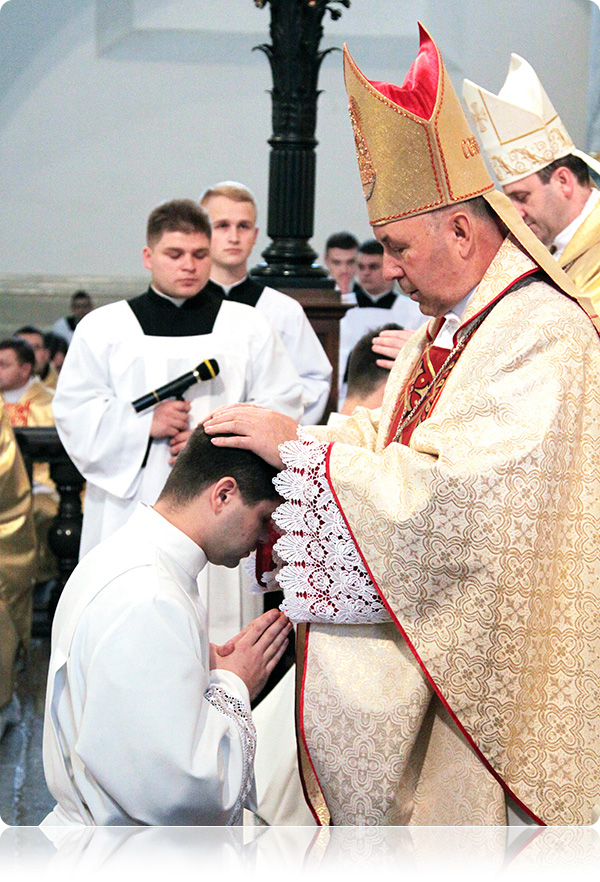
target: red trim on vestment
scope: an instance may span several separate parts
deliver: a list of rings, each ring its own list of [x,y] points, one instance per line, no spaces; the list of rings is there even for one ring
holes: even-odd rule
[[[453,336],[453,345],[456,346],[458,334],[461,328],[475,320],[484,312],[492,307],[516,284],[523,279],[538,272],[540,267],[536,266],[514,279],[497,295],[466,321],[461,324]],[[405,396],[408,384],[417,380],[412,373],[408,379],[398,398],[396,406],[397,410],[391,423],[386,442],[386,447],[393,443],[399,425],[404,413],[400,409],[401,399]],[[402,433],[401,443],[408,446],[413,433],[421,422],[417,422],[419,416],[417,412],[412,420]],[[443,390],[443,386],[438,391],[426,419],[433,413]],[[430,325],[426,329],[426,336],[431,344]],[[426,345],[420,355],[416,366],[418,366],[428,345]],[[417,411],[419,411],[425,404],[425,398],[418,404]],[[460,358],[461,352],[452,366],[452,369]],[[469,345],[467,341],[465,348]],[[436,335],[441,329],[441,325]]]
[[[356,548],[375,587],[383,603],[434,691],[464,736],[484,765],[501,786],[534,822],[542,826],[547,825],[522,803],[482,753],[472,738],[466,731],[457,716],[451,708],[433,679],[392,609],[382,593],[365,557],[361,550],[357,540],[344,512],[332,482],[330,470],[330,460],[333,443],[331,443],[327,451],[325,464],[327,480],[337,506],[341,514]]]
[[[540,271],[544,272],[542,267],[536,264],[536,266],[524,272],[515,278],[495,297],[482,307],[479,311],[469,318],[468,322],[463,322],[456,331],[452,341],[456,344],[456,336],[462,327],[469,322],[473,321],[487,309],[498,301],[502,297],[515,285],[523,279]],[[545,280],[549,284],[554,284],[548,276]]]

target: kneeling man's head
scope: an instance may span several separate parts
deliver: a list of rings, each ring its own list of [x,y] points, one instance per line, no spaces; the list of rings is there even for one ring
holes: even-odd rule
[[[281,500],[272,483],[277,471],[252,451],[223,447],[215,447],[201,426],[195,429],[184,449],[178,456],[155,507],[159,513],[198,544],[212,563],[233,567],[254,550],[258,542],[267,540],[271,515]]]

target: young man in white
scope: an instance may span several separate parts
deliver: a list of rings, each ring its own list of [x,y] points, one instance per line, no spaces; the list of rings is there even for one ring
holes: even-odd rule
[[[383,246],[373,238],[359,245],[357,260],[357,282],[352,286],[357,305],[347,311],[340,323],[340,366],[338,383],[340,410],[344,407],[347,388],[348,359],[353,348],[364,335],[382,325],[393,323],[399,326],[399,330],[386,330],[382,339],[377,338],[372,350],[380,356],[379,367],[390,369],[398,352],[414,331],[423,324],[423,316],[417,303],[396,289],[394,283],[383,277]],[[382,341],[387,348],[381,348]]]
[[[241,184],[229,181],[220,183],[206,190],[200,201],[209,215],[212,227],[211,248],[212,266],[207,290],[227,299],[255,307],[269,318],[278,332],[284,345],[302,380],[304,413],[300,423],[313,424],[320,422],[329,394],[332,369],[326,354],[301,305],[294,299],[249,277],[247,264],[258,237],[256,201],[250,190]]]
[[[44,825],[203,825],[240,823],[243,806],[253,807],[253,766],[256,737],[249,707],[285,649],[291,625],[281,612],[271,609],[221,648],[209,643],[206,610],[197,592],[197,574],[208,562],[234,568],[267,535],[271,515],[280,500],[271,482],[276,471],[253,453],[223,455],[212,446],[201,427],[195,430],[177,461],[154,508],[139,505],[126,525],[82,559],[63,591],[54,620],[44,728],[44,768],[49,788],[58,803]]]
[[[190,200],[176,200],[158,206],[149,216],[143,260],[152,277],[148,292],[130,301],[119,301],[94,310],[82,319],[65,358],[53,404],[57,429],[65,448],[87,482],[81,549],[81,556],[125,523],[138,501],[153,505],[169,473],[173,457],[182,449],[193,427],[219,403],[243,401],[266,404],[298,418],[302,415],[302,388],[296,371],[273,328],[260,313],[241,304],[225,302],[203,291],[210,273],[210,223],[203,209]],[[217,378],[195,385],[186,392],[186,401],[169,400],[136,414],[132,401],[194,369],[201,361],[214,357],[220,368]]]

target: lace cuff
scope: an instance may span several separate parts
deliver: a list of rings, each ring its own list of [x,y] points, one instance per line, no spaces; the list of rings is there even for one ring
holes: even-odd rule
[[[243,702],[227,693],[223,687],[218,685],[210,685],[203,696],[212,705],[222,714],[230,719],[235,725],[238,731],[242,746],[243,763],[242,780],[240,791],[226,826],[236,826],[242,824],[243,814],[243,809],[254,782],[254,761],[256,746],[256,731],[254,723]]]
[[[389,621],[390,617],[381,600],[360,557],[331,491],[326,474],[326,456],[329,445],[320,443],[302,431],[297,440],[280,445],[280,453],[286,468],[273,480],[278,492],[286,501],[276,509],[272,519],[285,534],[275,544],[275,551],[283,563],[277,578],[286,598],[281,607],[293,622],[309,622],[359,624]]]

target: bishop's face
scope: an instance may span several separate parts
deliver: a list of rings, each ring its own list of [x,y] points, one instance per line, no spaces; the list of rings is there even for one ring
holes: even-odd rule
[[[151,272],[153,286],[161,293],[177,299],[187,299],[198,293],[208,282],[211,266],[209,238],[202,232],[187,233],[176,231],[166,231],[157,242],[145,247],[143,253],[144,266]]]
[[[433,212],[403,219],[373,228],[374,235],[384,248],[383,275],[388,282],[397,280],[403,292],[419,304],[422,314],[441,317],[466,295],[461,277],[461,266],[457,263],[452,234],[446,218],[435,217]]]

